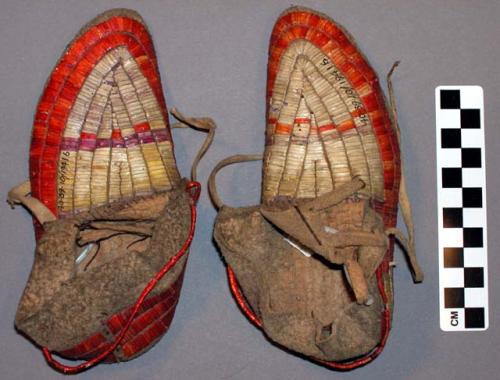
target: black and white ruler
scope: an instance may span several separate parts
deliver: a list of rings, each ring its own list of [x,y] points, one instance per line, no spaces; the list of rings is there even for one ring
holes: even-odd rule
[[[485,166],[484,112],[483,89],[478,86],[438,86],[435,91],[436,103],[436,121],[438,202],[439,255],[440,326],[443,331],[453,331],[486,330],[488,326],[488,291],[487,246],[486,189]]]

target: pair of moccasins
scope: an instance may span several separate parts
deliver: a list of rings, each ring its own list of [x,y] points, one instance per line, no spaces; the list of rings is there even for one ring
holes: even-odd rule
[[[416,282],[423,278],[415,258],[411,213],[401,172],[398,125],[394,108],[388,109],[376,75],[345,30],[326,16],[304,8],[292,7],[279,16],[271,37],[268,68],[266,148],[263,156],[232,156],[218,164],[209,178],[209,192],[219,212],[213,233],[227,265],[230,288],[243,313],[276,344],[331,368],[350,369],[368,363],[380,353],[388,337],[393,309],[392,265],[395,236],[405,248]],[[209,118],[187,118],[173,109],[178,122],[171,127],[189,127],[209,133],[194,161],[190,179],[183,179],[177,170],[167,112],[151,37],[141,17],[134,11],[119,9],[106,12],[85,26],[67,48],[49,78],[36,110],[30,153],[30,180],[10,191],[8,201],[25,205],[34,215],[37,244],[33,268],[16,314],[16,328],[42,348],[48,363],[64,373],[75,373],[99,363],[129,360],[150,349],[169,328],[178,301],[189,247],[195,231],[196,205],[201,186],[196,181],[196,166],[213,139],[216,124]],[[216,173],[227,164],[263,159],[262,204],[238,209],[224,205],[216,190]],[[408,228],[408,239],[395,227],[399,202]],[[63,365],[52,354],[86,361],[76,366]]]

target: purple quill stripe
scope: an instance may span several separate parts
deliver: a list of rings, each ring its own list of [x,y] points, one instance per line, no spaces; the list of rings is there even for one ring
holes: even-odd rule
[[[60,149],[66,151],[77,151],[80,149],[86,151],[94,151],[97,146],[97,148],[116,147],[118,148],[123,147],[131,147],[140,144],[146,144],[156,142],[170,141],[168,132],[165,128],[160,130],[155,130],[132,134],[123,138],[118,138],[108,139],[104,138],[92,139],[82,139],[70,137],[64,137],[61,142]]]
[[[96,140],[94,139],[82,139],[80,145],[80,150],[87,151],[94,151],[96,146]]]
[[[77,151],[79,147],[80,143],[79,139],[77,138],[67,137],[63,137],[60,146],[61,150],[70,151]]]
[[[139,133],[137,134],[140,142],[142,144],[150,143],[154,142],[154,141],[153,137],[150,131],[146,131],[148,132]]]
[[[139,144],[139,140],[137,135],[138,134],[134,133],[133,134],[126,136],[123,137],[125,144],[127,147],[131,147]]]
[[[106,148],[111,146],[112,144],[110,139],[103,138],[99,138],[96,140],[96,144],[98,148]]]

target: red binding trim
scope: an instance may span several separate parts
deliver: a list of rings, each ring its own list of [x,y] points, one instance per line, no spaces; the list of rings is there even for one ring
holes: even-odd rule
[[[250,307],[247,303],[242,293],[233,270],[228,265],[227,270],[227,274],[231,292],[236,300],[238,305],[250,321],[256,326],[260,328],[262,327],[262,323],[259,319],[253,312]]]
[[[116,350],[128,331],[133,321],[147,297],[166,273],[168,273],[187,252],[194,236],[196,221],[196,202],[199,198],[201,190],[201,185],[197,182],[191,181],[186,185],[186,189],[193,201],[191,205],[191,222],[188,236],[184,243],[177,253],[170,259],[148,284],[141,293],[134,306],[129,316],[125,325],[113,343],[103,352],[94,358],[78,365],[72,366],[65,365],[55,359],[47,347],[42,348],[43,354],[47,362],[55,369],[65,374],[73,374],[81,372],[103,361]]]

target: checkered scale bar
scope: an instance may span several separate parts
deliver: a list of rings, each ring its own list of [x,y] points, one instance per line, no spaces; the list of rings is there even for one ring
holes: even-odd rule
[[[487,234],[486,203],[485,154],[483,89],[478,86],[438,86],[436,90],[436,107],[437,159],[439,251],[440,325],[443,331],[487,330],[488,326]]]

